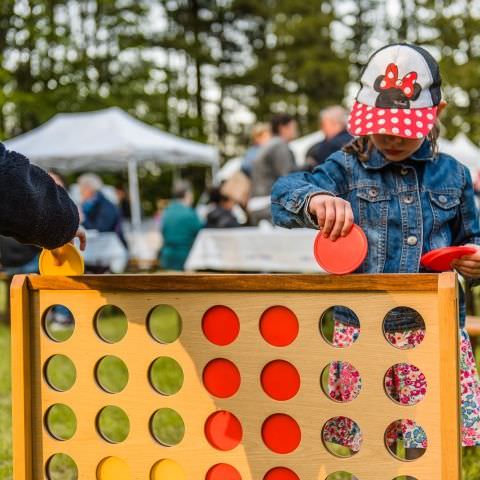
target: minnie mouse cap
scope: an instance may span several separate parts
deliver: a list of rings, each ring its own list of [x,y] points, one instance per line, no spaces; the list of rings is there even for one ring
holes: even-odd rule
[[[441,79],[437,62],[425,49],[414,45],[400,43],[386,46],[375,52],[363,69],[360,80],[361,86],[348,120],[348,131],[355,136],[361,136],[373,134],[388,134],[408,138],[425,138],[434,126],[441,97]]]

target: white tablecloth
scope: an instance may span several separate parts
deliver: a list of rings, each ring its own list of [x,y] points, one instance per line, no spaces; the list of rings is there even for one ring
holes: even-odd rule
[[[312,229],[294,229],[290,230],[277,227],[244,227],[231,229],[203,229],[198,235],[186,263],[186,270],[206,270],[229,271],[260,272],[322,272],[313,255],[313,244],[317,231]]]
[[[123,273],[128,263],[128,252],[119,239],[116,233],[110,232],[100,232],[89,230],[87,233],[87,247],[83,254],[85,265],[94,266],[108,267],[112,273]]]

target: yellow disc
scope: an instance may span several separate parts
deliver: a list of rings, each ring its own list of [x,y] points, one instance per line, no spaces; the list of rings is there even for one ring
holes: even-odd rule
[[[185,472],[181,466],[172,460],[168,459],[165,459],[158,462],[152,467],[150,479],[153,480],[185,480],[186,478]]]
[[[45,249],[41,252],[39,260],[39,270],[42,275],[74,276],[84,274],[84,264],[83,257],[73,244],[67,244],[59,249],[60,253],[60,257],[59,259],[61,263],[57,266],[56,261],[50,250]]]
[[[97,469],[97,480],[131,480],[132,478],[130,469],[127,463],[121,459],[117,457],[107,457],[101,461]]]

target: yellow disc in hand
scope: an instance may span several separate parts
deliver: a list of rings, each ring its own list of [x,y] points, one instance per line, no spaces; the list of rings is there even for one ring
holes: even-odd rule
[[[181,466],[172,460],[168,459],[164,459],[156,463],[153,467],[151,471],[151,475],[150,480],[185,480],[186,478],[185,472]]]
[[[107,457],[101,461],[97,469],[97,480],[131,480],[132,478],[130,469],[127,463],[121,459],[117,457]]]
[[[83,257],[73,244],[67,244],[57,249],[59,256],[58,260],[55,258],[50,250],[44,249],[40,255],[39,262],[39,270],[41,275],[73,276],[84,274],[84,264]]]

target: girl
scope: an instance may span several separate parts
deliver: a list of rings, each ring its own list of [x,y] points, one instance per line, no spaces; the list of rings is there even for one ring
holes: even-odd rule
[[[452,157],[438,152],[436,119],[446,104],[441,101],[441,80],[437,63],[427,51],[417,46],[405,44],[395,44],[384,47],[373,54],[362,73],[361,86],[349,118],[349,132],[357,137],[341,151],[335,153],[312,173],[302,172],[280,178],[272,188],[272,214],[275,223],[285,227],[316,227],[333,240],[348,233],[354,221],[362,227],[368,239],[368,256],[358,272],[419,273],[421,255],[431,250],[452,245],[480,244],[480,232],[471,178],[468,169]],[[462,441],[464,446],[480,445],[480,384],[470,343],[465,328],[465,307],[462,302],[460,311],[461,347]],[[423,339],[424,327],[422,318],[412,309],[400,308],[390,313],[385,320],[385,334],[388,340],[399,348],[412,348]],[[394,400],[403,404],[415,404],[425,389],[425,379],[418,371],[403,364],[387,374],[385,389]],[[409,459],[418,457],[427,445],[427,439],[421,427],[411,422],[397,422],[386,434],[386,444],[395,452],[397,441],[403,441]],[[351,384],[351,372],[340,361],[329,368],[329,395],[336,400],[352,399],[357,393],[358,386]],[[337,346],[349,345],[359,334],[359,321],[347,308],[335,308],[333,343]],[[336,443],[355,452],[360,448],[361,434],[357,426],[343,417],[325,433],[324,441]],[[480,251],[462,258],[451,265],[464,277],[480,277]],[[350,386],[340,385],[345,378]]]

